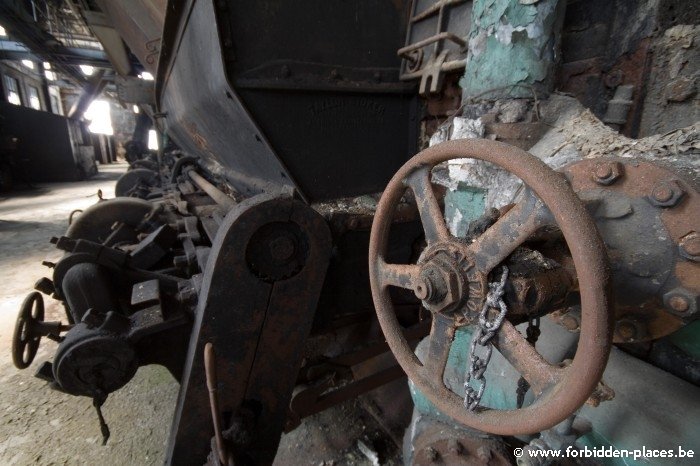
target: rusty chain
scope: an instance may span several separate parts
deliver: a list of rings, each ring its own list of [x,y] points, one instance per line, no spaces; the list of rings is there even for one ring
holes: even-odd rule
[[[491,357],[493,349],[491,340],[500,327],[507,313],[507,307],[503,299],[505,285],[508,275],[508,268],[503,266],[500,280],[489,284],[489,290],[483,307],[479,315],[477,328],[472,337],[469,354],[469,367],[465,374],[464,389],[465,387],[464,407],[473,412],[479,405],[486,386],[484,375]],[[493,308],[500,311],[493,320],[488,320],[488,311]],[[477,344],[485,348],[486,353],[483,357],[476,354]],[[481,384],[477,390],[470,385],[473,379]]]

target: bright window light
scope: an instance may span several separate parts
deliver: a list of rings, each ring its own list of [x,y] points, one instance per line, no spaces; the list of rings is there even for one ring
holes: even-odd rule
[[[33,62],[30,60],[22,60],[21,63],[26,67],[33,70],[34,68],[34,62]]]
[[[79,65],[80,68],[83,74],[87,76],[91,76],[94,72],[94,67],[93,67],[89,65]]]
[[[113,134],[113,130],[110,111],[110,105],[108,101],[102,100],[94,100],[85,113],[85,118],[91,121],[88,129],[93,133],[112,135]]]
[[[157,134],[155,130],[151,129],[150,131],[149,129],[148,140],[148,148],[151,150],[158,150],[159,148],[158,139]]]
[[[48,62],[43,62],[43,66],[45,70],[51,70],[52,68],[51,69],[51,64]]]
[[[152,74],[144,71],[139,76],[141,79],[149,81],[155,80]]]
[[[49,70],[45,70],[45,75],[47,79],[51,81],[55,81],[57,78],[55,72]]]
[[[21,101],[20,97],[18,93],[11,90],[8,94],[8,101],[12,104],[17,105],[21,105]]]
[[[2,26],[0,26],[0,36],[4,37],[8,36],[7,35],[5,28]]]
[[[137,105],[133,105],[133,112],[136,114],[140,113],[140,110],[138,106]]]

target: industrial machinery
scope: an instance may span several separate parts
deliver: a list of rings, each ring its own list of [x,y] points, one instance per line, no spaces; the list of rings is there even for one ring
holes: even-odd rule
[[[578,160],[556,170],[518,147],[485,139],[462,139],[435,145],[420,152],[422,96],[436,91],[446,72],[459,68],[464,41],[444,31],[406,45],[422,19],[444,13],[448,0],[405,19],[417,2],[320,0],[306,2],[197,0],[180,2],[137,0],[97,3],[143,66],[156,76],[154,121],[179,149],[160,152],[154,167],[130,170],[118,184],[119,197],[97,203],[75,219],[64,235],[51,241],[65,253],[22,305],[12,346],[15,364],[23,369],[32,363],[42,336],[60,342],[52,361],[41,364],[38,374],[59,391],[92,398],[98,411],[108,395],[127,384],[141,365],[161,364],[181,383],[165,461],[172,464],[271,464],[282,433],[296,428],[304,418],[408,374],[416,403],[434,416],[415,416],[404,459],[415,464],[488,464],[509,464],[514,458],[504,445],[563,449],[583,434],[578,421],[587,417],[593,432],[619,448],[629,439],[659,443],[674,437],[681,445],[697,447],[697,432],[680,429],[660,435],[653,423],[616,429],[608,416],[624,419],[654,386],[674,387],[665,408],[697,416],[697,361],[669,354],[651,364],[629,354],[686,326],[697,317],[700,288],[700,194],[695,173],[648,159],[608,157]],[[444,218],[444,190],[431,180],[449,160],[466,158],[490,162],[523,182],[514,201],[476,216],[463,236],[452,235]],[[65,303],[67,323],[44,321],[42,292]],[[381,354],[394,354],[390,364],[371,364]],[[517,403],[497,401],[509,392]],[[547,341],[548,330],[565,338]],[[105,440],[110,435],[100,414]],[[464,24],[469,15],[450,19]]]

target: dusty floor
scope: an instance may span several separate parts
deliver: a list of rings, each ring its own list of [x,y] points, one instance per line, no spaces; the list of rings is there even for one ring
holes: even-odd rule
[[[0,197],[0,297],[0,465],[46,464],[135,465],[162,464],[178,384],[164,368],[153,366],[141,368],[129,384],[109,397],[102,410],[112,432],[108,445],[102,446],[97,417],[89,399],[70,396],[50,390],[45,383],[32,375],[42,362],[51,359],[56,345],[45,338],[33,365],[23,371],[16,370],[11,361],[10,348],[15,318],[20,304],[38,278],[50,275],[40,261],[57,259],[61,255],[48,241],[50,237],[62,235],[68,226],[68,215],[75,209],[84,209],[97,201],[97,190],[101,189],[105,198],[113,197],[114,183],[127,165],[101,166],[99,176],[85,182],[37,185],[36,189],[22,189]],[[276,465],[372,465],[358,449],[358,439],[379,452],[382,464],[399,464],[397,444],[400,440],[400,430],[389,435],[376,421],[376,410],[368,408],[368,399],[349,401],[337,409],[327,411],[309,419],[299,428],[284,437],[278,453]],[[65,319],[60,303],[45,297],[47,320]],[[405,390],[405,381],[394,386]]]

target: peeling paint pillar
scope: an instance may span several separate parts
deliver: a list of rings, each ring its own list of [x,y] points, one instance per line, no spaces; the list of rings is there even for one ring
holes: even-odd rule
[[[539,99],[545,97],[552,91],[556,66],[559,56],[559,47],[566,0],[474,0],[473,4],[465,74],[459,83],[464,88],[463,100],[479,99],[492,100],[514,98],[533,98],[533,89]]]

